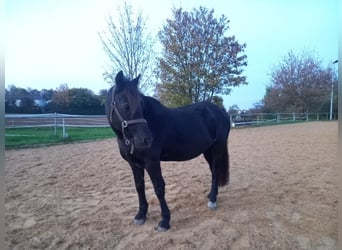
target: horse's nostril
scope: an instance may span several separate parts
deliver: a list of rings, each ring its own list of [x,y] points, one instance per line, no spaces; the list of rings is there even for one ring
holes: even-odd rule
[[[145,144],[150,146],[152,143],[152,138],[148,138],[148,137],[144,139],[144,142]]]

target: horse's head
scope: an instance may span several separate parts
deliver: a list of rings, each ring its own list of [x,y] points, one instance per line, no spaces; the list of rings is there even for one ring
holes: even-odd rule
[[[143,96],[139,91],[138,87],[140,75],[136,78],[132,80],[125,78],[121,70],[116,76],[115,81],[115,88],[109,89],[107,100],[107,107],[110,102],[110,107],[107,112],[108,117],[112,127],[120,139],[124,140],[125,144],[130,147],[131,154],[133,153],[134,149],[141,150],[149,148],[152,143],[152,135],[147,123],[143,115]]]

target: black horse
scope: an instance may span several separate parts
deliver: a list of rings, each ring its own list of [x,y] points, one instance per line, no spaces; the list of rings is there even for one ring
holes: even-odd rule
[[[227,145],[227,141],[230,129],[230,122],[229,117],[225,110],[210,102],[202,102],[178,108],[171,109],[164,106],[158,101],[139,92],[138,87],[140,75],[132,80],[125,78],[121,70],[116,76],[115,81],[116,85],[109,90],[106,102],[106,113],[111,127],[117,136],[117,140],[121,155],[129,164],[132,170],[139,201],[139,210],[133,222],[140,225],[145,222],[148,206],[145,194],[144,171],[146,170],[150,177],[153,184],[155,193],[159,199],[162,219],[156,229],[160,231],[165,231],[170,228],[170,212],[165,199],[165,183],[161,171],[160,161],[185,161],[198,156],[203,153],[205,158],[209,164],[212,175],[211,190],[208,196],[209,200],[208,207],[215,210],[218,191],[218,186],[226,185],[229,180],[229,159]]]

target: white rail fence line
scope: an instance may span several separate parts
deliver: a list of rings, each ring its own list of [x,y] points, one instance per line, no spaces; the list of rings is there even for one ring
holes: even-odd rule
[[[107,118],[105,115],[73,115],[54,113],[48,114],[5,114],[5,128],[12,128],[47,127],[54,127],[54,134],[57,135],[57,128],[62,126],[63,136],[65,138],[68,136],[66,132],[66,127],[107,127],[109,126]]]
[[[272,124],[288,122],[308,121],[319,120],[329,120],[329,113],[245,113],[247,114],[242,114],[230,115],[231,123],[233,127],[238,126]]]
[[[64,131],[66,127],[109,127],[108,121],[105,115],[73,115],[54,113],[49,114],[5,114],[5,128],[12,128],[35,127],[54,127],[56,133],[58,127],[62,127]],[[245,114],[235,114],[230,115],[231,122],[233,126],[240,126],[257,125],[277,123],[316,120],[329,120],[329,113],[247,113]]]

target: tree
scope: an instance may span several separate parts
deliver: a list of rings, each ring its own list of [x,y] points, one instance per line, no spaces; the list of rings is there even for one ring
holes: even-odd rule
[[[235,105],[230,106],[228,110],[228,113],[231,115],[235,115],[239,113],[240,109],[237,104],[233,104]]]
[[[19,100],[21,101],[19,108],[19,109],[21,113],[37,113],[37,110],[33,110],[35,109],[35,104],[33,98],[29,96],[25,96]]]
[[[103,101],[107,92],[107,90],[100,91],[100,95],[95,95],[91,90],[84,88],[73,88],[69,89],[67,84],[61,84],[56,90],[48,89],[38,90],[29,88],[25,89],[12,86],[7,90],[5,92],[5,109],[6,113],[37,113],[54,112],[70,114],[87,114],[91,115],[100,114],[105,114],[104,105]]]
[[[5,112],[8,113],[18,113],[27,112],[31,109],[33,108],[33,100],[31,100],[29,91],[23,88],[17,87],[13,85],[9,85],[9,89],[6,93],[6,97]]]
[[[103,89],[99,91],[99,93],[98,97],[100,101],[101,105],[105,106],[103,105],[105,105],[108,92],[108,91],[107,89]]]
[[[268,112],[264,110],[264,104],[263,100],[260,100],[258,101],[254,103],[253,102],[253,107],[248,110],[249,113],[266,113]]]
[[[173,9],[173,19],[167,19],[167,22],[159,33],[159,37],[163,48],[162,56],[159,60],[159,77],[161,82],[156,89],[158,98],[167,105],[172,106],[177,106],[206,100],[211,101],[219,94],[230,94],[231,88],[242,84],[247,84],[246,77],[241,75],[243,71],[243,67],[247,65],[247,56],[243,54],[246,44],[241,44],[236,40],[235,36],[227,36],[229,20],[223,14],[218,20],[214,16],[214,10],[209,10],[203,7],[199,7],[191,12],[184,11],[181,9]]]
[[[69,91],[69,96],[70,102],[69,106],[68,113],[73,114],[104,114],[104,108],[103,104],[101,107],[101,103],[100,100],[97,96],[96,97],[92,91],[86,88],[71,88]]]
[[[5,90],[5,113],[7,113],[11,111],[11,107],[10,103],[11,105],[10,97],[10,93],[6,88]]]
[[[220,96],[213,96],[211,100],[213,103],[222,108],[224,108],[223,102],[223,98]]]
[[[48,101],[51,100],[54,92],[53,89],[42,89],[40,92],[43,98]]]
[[[289,52],[278,65],[274,67],[270,75],[271,84],[267,87],[263,102],[265,106],[264,109],[269,112],[330,112],[325,108],[330,100],[330,94],[332,79],[332,68],[328,67],[324,68],[320,60],[315,57],[313,52],[303,50],[302,52],[297,54],[292,51]]]
[[[69,89],[67,84],[61,84],[52,95],[52,102],[48,104],[48,108],[50,111],[54,110],[54,112],[66,112],[66,111],[69,106],[70,102],[69,93]]]
[[[143,92],[152,85],[151,77],[154,72],[153,62],[155,55],[153,51],[154,44],[154,40],[150,34],[146,32],[146,23],[140,11],[135,17],[132,7],[125,2],[124,7],[118,9],[119,25],[115,24],[112,16],[108,17],[107,22],[108,30],[99,34],[103,47],[110,61],[111,65],[110,69],[106,72],[104,74],[105,79],[109,80],[112,85],[114,82],[115,76],[119,70],[123,70],[128,77],[132,79],[141,74],[142,78],[140,85],[139,85]]]
[[[9,92],[8,94],[11,99],[15,100],[19,100],[23,98],[24,97],[29,96],[29,91],[26,90],[26,89],[14,86],[15,85],[10,85],[9,88]]]
[[[105,114],[104,105],[101,101],[101,97],[96,95],[90,90],[86,88],[71,88],[69,89],[67,84],[61,84],[52,95],[52,101],[48,103],[47,108],[48,112],[54,112],[70,114],[90,115],[101,114]]]

